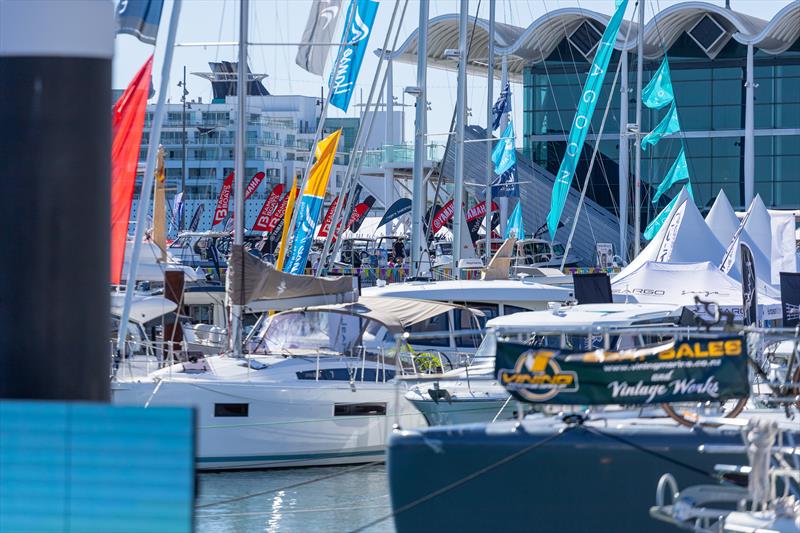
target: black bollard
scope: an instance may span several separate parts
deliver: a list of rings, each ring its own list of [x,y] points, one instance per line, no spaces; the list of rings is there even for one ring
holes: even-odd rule
[[[114,35],[113,2],[48,0],[29,2],[0,0],[0,200],[3,214],[0,220],[0,373],[0,399],[30,399],[110,401],[109,228],[110,224],[111,126],[111,62]]]

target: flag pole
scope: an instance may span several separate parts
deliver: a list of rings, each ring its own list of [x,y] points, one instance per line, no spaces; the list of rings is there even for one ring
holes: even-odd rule
[[[176,35],[182,0],[174,0],[165,47],[161,73],[160,88],[152,125],[148,140],[148,149],[136,219],[133,248],[130,257],[124,302],[120,320],[117,350],[124,362],[127,330],[131,306],[135,290],[137,270],[145,228],[148,209],[147,204],[152,195],[157,151],[164,116],[166,111],[165,105],[169,84],[169,73],[171,68]]]

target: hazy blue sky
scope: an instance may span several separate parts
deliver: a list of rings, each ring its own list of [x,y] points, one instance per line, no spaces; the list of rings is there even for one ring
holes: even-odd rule
[[[269,74],[265,84],[272,94],[318,95],[328,79],[310,74],[295,65],[296,47],[284,46],[250,47],[248,61],[255,72]],[[238,0],[184,0],[177,38],[177,42],[228,41],[237,40]],[[250,40],[256,42],[295,42],[300,40],[312,0],[251,0]],[[526,27],[535,19],[551,11],[566,7],[580,7],[606,13],[613,11],[615,0],[497,0],[497,21]],[[234,46],[212,46],[205,48],[176,48],[173,59],[169,98],[174,102],[178,100],[180,92],[176,84],[181,78],[184,64],[190,73],[208,71],[208,61],[236,59],[237,51]],[[447,130],[455,100],[456,74],[430,68],[428,76],[429,98],[432,108],[429,114],[429,132],[441,132]],[[113,87],[123,88],[152,51],[152,47],[141,43],[131,36],[121,34],[116,40]],[[790,1],[758,0],[731,0],[732,9],[768,20]],[[468,106],[473,109],[472,121],[485,122],[486,94],[486,79],[470,76],[468,87]],[[371,50],[382,46],[393,7],[393,0],[383,0],[369,45]],[[158,88],[166,29],[173,0],[166,0],[154,67],[154,86]],[[394,72],[395,96],[401,97],[403,87],[414,84],[416,67],[397,63]],[[191,99],[201,96],[204,102],[210,101],[211,92],[210,83],[190,74],[186,80]],[[357,86],[363,89],[365,100],[377,63],[377,58],[369,53],[363,64]],[[410,0],[402,27],[400,43],[417,27],[419,0]],[[459,4],[458,0],[431,0],[430,17],[457,12]],[[680,2],[672,0],[648,0],[645,16],[648,20],[654,12]],[[409,110],[406,117],[406,137],[408,141],[413,127],[413,110]],[[514,97],[514,106],[518,115],[522,107],[522,95],[518,90]],[[482,0],[479,16],[488,18],[488,0]],[[348,114],[355,117],[358,108],[352,105],[360,101],[357,91]],[[478,0],[472,0],[470,14],[474,13]],[[335,108],[330,116],[343,116]],[[724,0],[713,0],[716,5],[724,5]],[[630,0],[629,17],[634,2]],[[341,34],[341,29],[337,29],[336,40]],[[330,69],[333,57],[326,67]]]

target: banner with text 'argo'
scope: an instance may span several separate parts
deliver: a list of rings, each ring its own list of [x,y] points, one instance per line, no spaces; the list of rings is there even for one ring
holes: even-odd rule
[[[525,402],[570,405],[613,404],[653,404],[692,401],[715,401],[748,396],[749,390],[746,340],[742,337],[727,337],[712,339],[696,339],[671,342],[654,348],[617,352],[598,351],[580,352],[542,348],[533,348],[529,345],[498,340],[495,371],[498,381],[517,399]]]

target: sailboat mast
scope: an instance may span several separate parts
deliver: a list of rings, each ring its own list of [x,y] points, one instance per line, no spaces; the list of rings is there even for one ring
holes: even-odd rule
[[[163,119],[166,112],[165,102],[169,86],[169,77],[175,45],[175,41],[182,0],[174,0],[168,30],[163,61],[161,71],[161,78],[156,107],[148,140],[148,149],[144,174],[142,179],[139,203],[137,210],[133,245],[130,258],[128,260],[128,272],[124,302],[120,320],[117,349],[121,358],[125,358],[126,339],[128,323],[133,297],[135,291],[138,266],[144,234],[149,201],[152,196],[156,161],[156,152],[159,142]]]
[[[487,146],[487,171],[486,169],[487,181],[485,200],[486,215],[485,218],[486,236],[485,241],[485,265],[488,265],[492,256],[491,248],[492,192],[491,186],[493,178],[491,154],[492,152],[492,131],[493,118],[492,111],[493,107],[494,61],[495,17],[496,0],[489,0],[489,37],[487,67],[487,124],[486,128]]]
[[[636,91],[637,96],[636,117],[635,165],[635,176],[634,193],[635,197],[634,214],[634,255],[638,255],[641,249],[641,152],[640,147],[642,124],[642,92],[643,70],[643,47],[644,25],[645,0],[639,0],[637,55],[637,68]]]
[[[427,249],[427,242],[423,233],[424,215],[426,211],[424,173],[427,107],[426,75],[427,71],[427,42],[429,7],[429,0],[420,0],[419,15],[419,31],[417,62],[415,135],[414,142],[414,157],[412,191],[411,255],[411,276],[418,276],[423,255],[423,247]]]
[[[248,32],[249,0],[241,0],[240,7],[239,51],[237,74],[237,100],[238,106],[235,153],[234,180],[234,232],[233,245],[242,245],[244,241],[244,225],[245,221],[244,202],[244,191],[247,117],[246,101],[247,89],[247,44]],[[230,350],[234,356],[241,356],[242,326],[243,305],[232,305],[230,319]],[[229,278],[229,283],[236,282]],[[235,273],[240,276],[241,272]]]
[[[455,158],[454,179],[455,183],[453,201],[454,212],[453,225],[453,240],[452,244],[453,270],[455,279],[460,279],[460,273],[459,264],[462,252],[461,242],[463,221],[463,209],[462,205],[463,197],[464,141],[466,110],[466,66],[468,58],[467,37],[467,21],[469,6],[469,0],[460,0],[459,34],[459,62],[457,88],[455,140]]]
[[[628,223],[629,219],[628,208],[629,183],[630,179],[629,166],[630,147],[628,135],[628,106],[629,102],[628,85],[628,49],[623,49],[620,53],[620,60],[622,72],[620,94],[620,149],[618,182],[619,186],[619,207],[620,235],[618,255],[627,263],[628,235]]]

